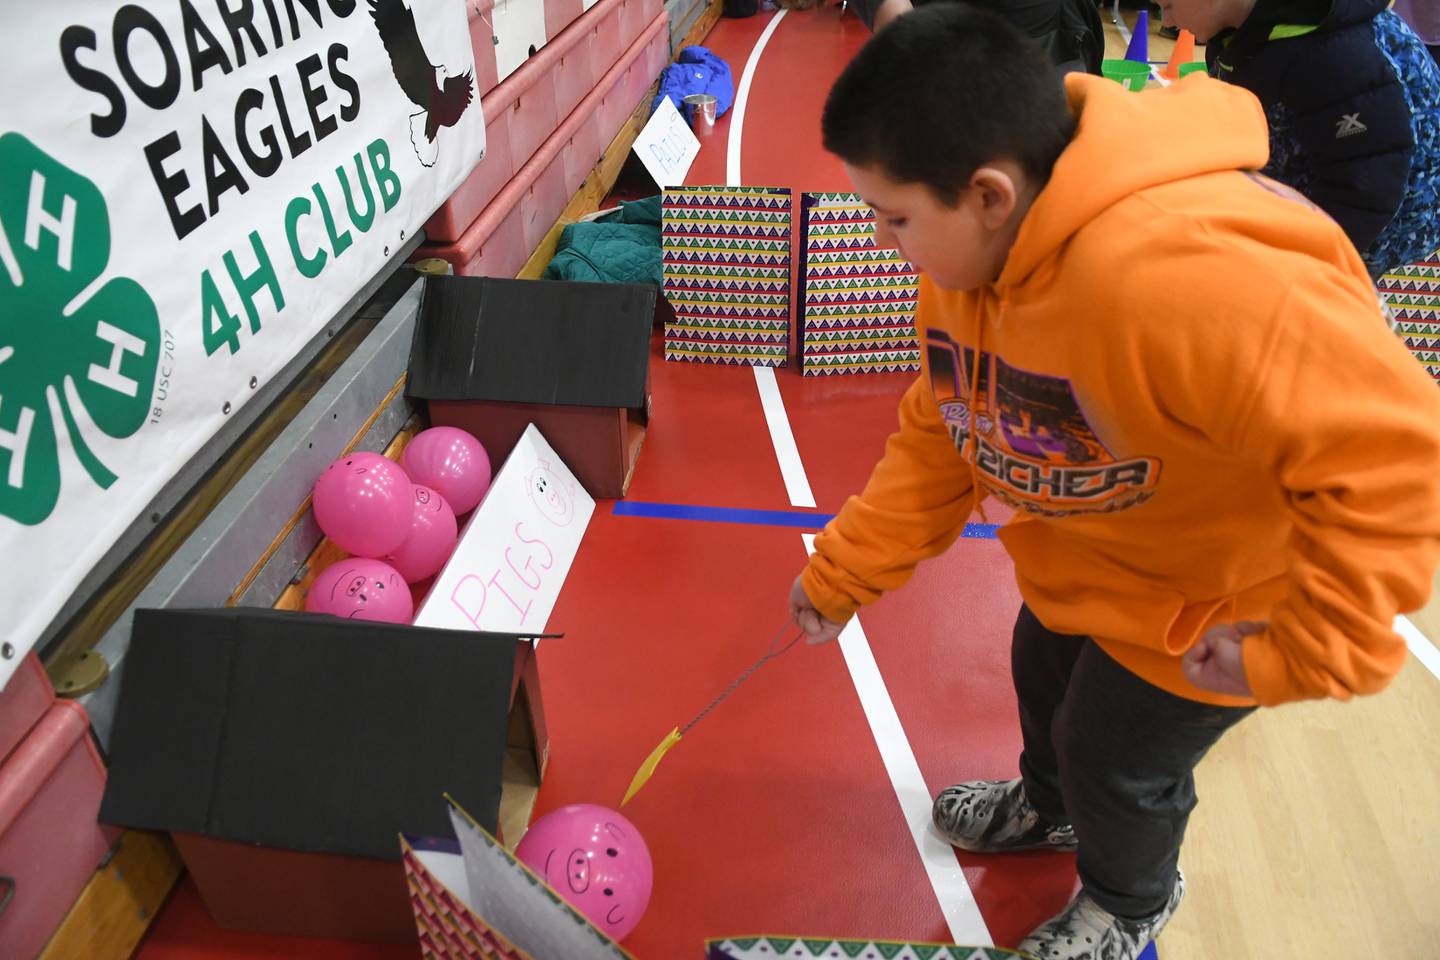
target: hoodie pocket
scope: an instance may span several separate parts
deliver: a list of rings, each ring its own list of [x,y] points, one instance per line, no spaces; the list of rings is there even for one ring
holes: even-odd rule
[[[1057,536],[1047,523],[1039,521],[1011,522],[998,535],[1015,563],[1017,581],[1025,601],[1048,629],[1064,634],[1081,635],[1130,644],[1174,656],[1182,654],[1202,629],[1235,604],[1232,598],[1192,602],[1179,589],[1136,575],[1103,555]]]

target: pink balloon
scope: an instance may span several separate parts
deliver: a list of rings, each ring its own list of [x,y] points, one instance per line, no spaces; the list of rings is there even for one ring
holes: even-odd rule
[[[398,571],[408,583],[413,583],[426,579],[440,570],[455,548],[458,528],[455,513],[441,495],[430,488],[412,483],[413,505],[411,532],[399,548],[383,559]]]
[[[378,560],[359,558],[347,558],[324,569],[311,584],[306,600],[306,611],[353,619],[408,624],[413,616],[413,604],[410,590],[398,572],[392,567]]]
[[[517,847],[515,855],[613,940],[620,941],[635,928],[648,906],[653,884],[653,865],[647,846],[636,827],[618,812],[589,803],[562,807],[534,822]]]
[[[413,481],[439,491],[457,515],[464,515],[477,507],[491,483],[491,466],[489,457],[480,441],[470,434],[455,427],[431,427],[417,435],[405,446],[400,462]]]
[[[313,507],[320,529],[346,552],[362,557],[379,558],[399,548],[410,533],[413,510],[412,484],[400,466],[379,454],[361,452],[351,454],[332,463],[316,482],[313,494]]]

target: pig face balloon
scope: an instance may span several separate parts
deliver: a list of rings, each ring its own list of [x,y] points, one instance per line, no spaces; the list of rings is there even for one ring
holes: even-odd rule
[[[464,515],[476,507],[483,498],[491,482],[491,465],[488,455],[480,441],[470,434],[457,428],[441,426],[422,431],[411,440],[402,453],[401,464],[412,480],[437,491],[443,496],[457,515]]]
[[[306,611],[329,614],[343,618],[403,624],[409,624],[413,614],[413,602],[410,590],[401,575],[392,567],[380,561],[360,558],[349,558],[328,566],[316,577],[306,597]]]
[[[411,484],[399,465],[376,453],[356,452],[332,463],[316,482],[313,493],[314,514],[321,530],[346,552],[363,557],[379,558],[398,548],[410,533],[414,500]]]
[[[425,486],[414,484],[412,490],[414,500],[410,534],[400,547],[383,559],[393,567],[410,583],[416,583],[438,573],[454,550],[457,540],[457,520],[453,510],[439,493]]]
[[[593,804],[577,804],[559,808],[531,825],[516,850],[516,855],[593,924],[617,942],[633,931],[647,908],[653,886],[653,866],[647,846],[635,826],[618,812]]]

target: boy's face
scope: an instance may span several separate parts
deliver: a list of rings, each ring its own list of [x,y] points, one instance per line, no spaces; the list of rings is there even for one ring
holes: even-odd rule
[[[1199,41],[1207,42],[1226,29],[1240,26],[1253,10],[1256,0],[1159,0],[1165,22],[1190,31]]]
[[[857,193],[875,210],[877,245],[897,248],[916,269],[928,275],[940,288],[951,290],[973,290],[998,278],[1019,223],[1011,223],[1017,200],[1013,190],[1006,201],[1003,185],[999,191],[985,174],[995,172],[992,167],[983,168],[961,193],[955,207],[943,204],[926,184],[899,182],[877,168],[844,164]]]

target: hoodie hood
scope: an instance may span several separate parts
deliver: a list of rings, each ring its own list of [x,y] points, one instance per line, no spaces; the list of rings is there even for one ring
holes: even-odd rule
[[[1258,99],[1243,89],[1195,75],[1164,89],[1136,95],[1111,80],[1073,73],[1065,78],[1067,95],[1078,122],[1076,135],[1056,163],[1050,179],[1027,212],[996,286],[1018,285],[1028,278],[1040,264],[1058,252],[1074,233],[1113,205],[1142,191],[1199,175],[1232,170],[1260,170],[1269,159],[1268,127]],[[1115,146],[1129,142],[1168,144],[1166,149],[1120,153]]]

